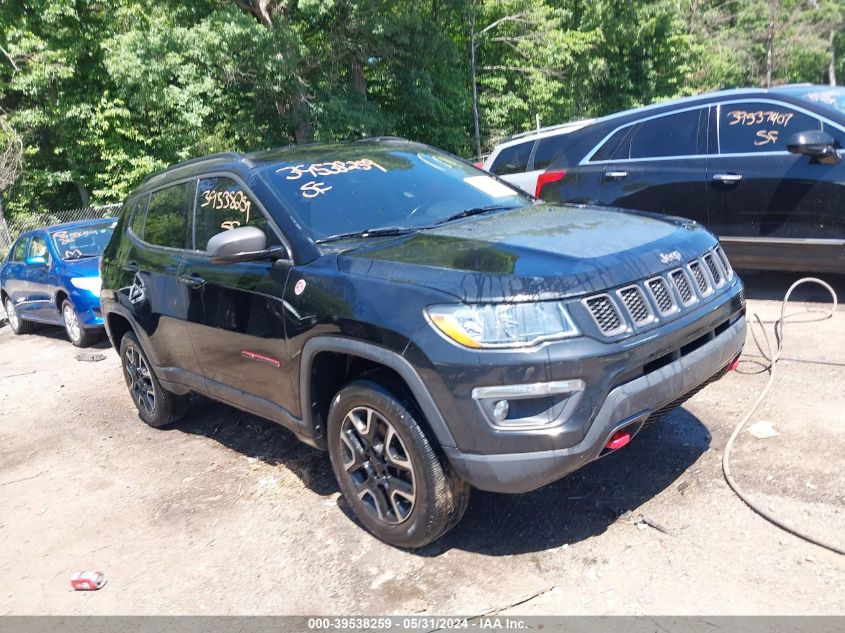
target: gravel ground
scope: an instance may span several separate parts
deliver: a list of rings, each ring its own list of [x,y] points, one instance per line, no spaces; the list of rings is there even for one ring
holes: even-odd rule
[[[148,428],[139,420],[123,385],[117,355],[102,342],[103,361],[83,362],[58,328],[16,338],[5,324],[0,337],[0,614],[478,614],[490,612],[533,614],[845,614],[845,558],[799,540],[762,520],[733,495],[721,476],[720,461],[729,434],[765,384],[758,351],[749,339],[740,369],[703,391],[663,422],[645,429],[629,447],[538,491],[517,497],[474,492],[465,518],[447,537],[420,552],[402,552],[376,541],[351,519],[337,491],[326,455],[299,444],[285,429],[211,401],[197,398],[184,422],[164,432]],[[743,432],[734,451],[734,475],[755,499],[802,529],[845,545],[845,471],[842,454],[845,417],[845,307],[830,320],[788,326],[786,345],[773,392],[752,421],[771,421],[779,435],[763,440]],[[771,319],[793,275],[747,275],[749,310]],[[109,583],[99,592],[72,592],[68,579],[74,571],[95,569],[105,572]],[[802,297],[816,310],[824,296],[815,291]],[[845,300],[845,278],[836,278],[836,289]]]

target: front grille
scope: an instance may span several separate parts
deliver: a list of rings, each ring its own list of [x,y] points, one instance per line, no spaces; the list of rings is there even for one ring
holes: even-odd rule
[[[712,289],[698,261],[694,261],[689,264],[689,268],[692,274],[701,295],[705,297],[712,293]]]
[[[611,298],[607,295],[599,295],[586,299],[584,302],[594,320],[603,334],[610,336],[620,333],[626,329],[625,323],[614,304]]]
[[[619,296],[632,319],[635,325],[644,325],[654,320],[654,317],[642,292],[637,286],[629,286],[618,291]]]
[[[676,269],[670,273],[670,277],[681,298],[682,303],[685,307],[691,305],[697,301],[697,297],[696,295],[690,286],[686,273],[680,269]]]
[[[705,263],[710,271],[716,287],[719,288],[724,284],[724,279],[721,270],[714,260],[713,256],[708,253],[703,258]]]
[[[602,334],[607,337],[616,337],[640,330],[664,317],[669,318],[688,309],[727,287],[734,275],[721,248],[715,247],[675,269],[642,281],[613,289],[581,300],[581,306],[586,309]]]
[[[665,281],[661,276],[647,281],[647,285],[650,290],[659,310],[662,315],[667,315],[673,313],[677,308],[673,297]]]

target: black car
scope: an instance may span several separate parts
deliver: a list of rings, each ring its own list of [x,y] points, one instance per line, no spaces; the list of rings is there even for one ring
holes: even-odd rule
[[[402,547],[424,546],[457,523],[466,507],[470,486],[514,494],[536,489],[624,445],[649,421],[722,372],[736,359],[745,338],[743,287],[711,233],[697,224],[634,213],[540,203],[450,154],[399,139],[373,139],[354,143],[296,147],[245,155],[216,155],[177,165],[149,179],[127,199],[113,238],[103,256],[102,308],[111,342],[120,353],[125,379],[142,419],[155,427],[173,423],[186,412],[189,393],[200,393],[277,422],[311,446],[327,449],[342,493],[362,523],[382,540]]]
[[[717,92],[605,116],[565,136],[558,158],[539,179],[544,183],[539,195],[549,201],[597,204],[658,212],[694,219],[717,234],[735,267],[845,273],[845,166],[840,162],[845,141],[845,88],[801,85],[768,89],[745,89]]]

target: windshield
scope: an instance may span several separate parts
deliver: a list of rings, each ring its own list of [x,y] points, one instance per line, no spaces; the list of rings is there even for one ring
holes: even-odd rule
[[[802,89],[793,91],[791,94],[823,111],[833,114],[838,119],[845,115],[845,88],[836,87],[811,86]]]
[[[423,146],[355,143],[315,149],[298,153],[300,160],[275,163],[264,172],[265,179],[315,240],[387,228],[394,232],[431,226],[469,210],[500,210],[533,204],[530,197],[454,157]]]
[[[116,223],[113,219],[105,222],[68,229],[63,229],[51,232],[51,236],[58,255],[65,260],[72,260],[91,257],[99,257],[105,248],[109,241]]]

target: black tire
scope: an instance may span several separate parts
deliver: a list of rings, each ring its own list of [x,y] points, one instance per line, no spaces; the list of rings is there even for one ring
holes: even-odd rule
[[[88,347],[95,343],[99,337],[99,333],[83,327],[79,319],[79,316],[71,302],[66,299],[62,304],[61,308],[63,321],[67,336],[73,345],[81,348]]]
[[[159,382],[143,349],[134,333],[130,332],[123,336],[120,347],[120,356],[125,380],[131,396],[142,420],[153,428],[162,428],[173,424],[183,417],[187,410],[189,396],[174,394],[164,389]]]
[[[17,335],[28,334],[35,330],[36,324],[30,321],[25,320],[17,315],[16,309],[10,298],[5,297],[3,303],[4,309],[12,331]]]
[[[457,524],[466,509],[471,488],[453,472],[445,458],[440,457],[421,427],[422,416],[402,389],[388,382],[369,377],[356,380],[341,390],[332,401],[328,418],[328,444],[333,470],[343,495],[356,516],[369,531],[382,541],[401,548],[418,548],[431,543]]]

